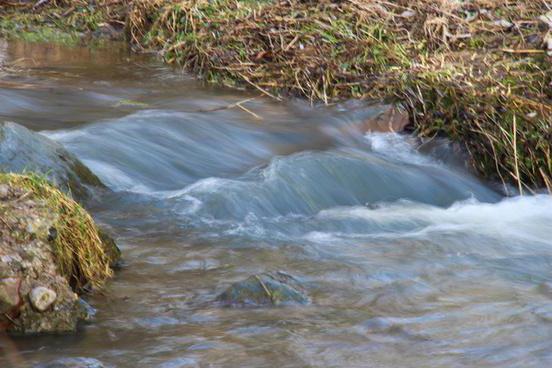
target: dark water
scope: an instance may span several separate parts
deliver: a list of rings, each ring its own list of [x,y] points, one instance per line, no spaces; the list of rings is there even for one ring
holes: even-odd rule
[[[144,56],[133,56],[114,46],[106,50],[65,49],[54,46],[0,43],[0,62],[10,63],[1,80],[11,82],[0,87],[0,119],[19,122],[57,140],[80,158],[113,190],[98,195],[91,204],[95,217],[116,235],[127,265],[110,284],[105,296],[94,296],[91,301],[98,310],[96,321],[72,336],[50,336],[15,340],[23,359],[31,365],[61,357],[86,357],[101,360],[106,366],[127,367],[552,367],[552,197],[545,195],[504,199],[449,161],[440,148],[421,154],[416,139],[390,134],[364,134],[357,122],[379,110],[357,102],[315,109],[302,102],[278,103],[256,95],[205,86]],[[209,303],[231,283],[258,272],[283,270],[301,279],[314,303],[308,306],[260,309],[227,309]],[[209,111],[255,96],[243,105],[254,114],[235,107]]]

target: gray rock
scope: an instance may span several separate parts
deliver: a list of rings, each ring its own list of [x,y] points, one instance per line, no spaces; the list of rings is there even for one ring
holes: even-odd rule
[[[98,360],[93,358],[79,357],[74,358],[62,358],[46,363],[33,366],[36,368],[107,368],[104,364]]]
[[[77,200],[87,199],[89,194],[88,186],[104,187],[100,180],[83,164],[60,144],[42,135],[15,123],[3,121],[0,125],[0,171],[17,173],[32,172],[43,174],[58,187],[65,192],[70,193]]]
[[[245,280],[233,284],[216,299],[226,306],[251,306],[255,307],[297,304],[308,304],[310,301],[303,288],[294,277],[283,272],[278,272],[274,273],[267,273],[251,276]]]
[[[39,286],[32,289],[29,295],[30,301],[32,306],[39,312],[43,312],[49,308],[55,301],[57,297],[56,292],[50,289],[45,287]]]

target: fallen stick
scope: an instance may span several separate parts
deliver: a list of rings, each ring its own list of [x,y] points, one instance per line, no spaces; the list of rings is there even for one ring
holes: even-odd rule
[[[545,50],[533,49],[513,49],[505,48],[500,50],[506,53],[519,54],[538,54],[545,53]]]

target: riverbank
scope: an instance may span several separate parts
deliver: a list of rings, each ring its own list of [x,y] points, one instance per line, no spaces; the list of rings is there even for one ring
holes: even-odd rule
[[[4,7],[4,19],[1,26],[5,34],[21,34],[28,38],[47,37],[57,31],[76,37],[107,34],[111,37],[125,30],[127,40],[138,50],[159,51],[167,63],[175,63],[211,82],[242,88],[254,88],[275,98],[298,96],[325,103],[354,98],[399,100],[409,109],[412,127],[421,136],[443,135],[466,146],[474,168],[487,179],[515,185],[519,191],[552,190],[552,63],[548,48],[550,42],[550,10],[545,1],[506,3],[499,1],[478,1],[467,3],[432,1],[349,1],[333,3],[326,2],[220,1],[178,2],[156,0],[152,1],[102,1],[90,2],[68,1],[48,2],[37,8],[30,4]]]
[[[97,312],[92,322],[81,324],[75,335],[13,338],[12,342],[22,361],[18,366],[100,365],[116,367],[201,366],[363,367],[368,360],[386,367],[406,366],[436,368],[461,365],[483,367],[550,366],[550,328],[552,240],[548,234],[552,217],[552,195],[503,198],[460,167],[464,161],[446,140],[436,139],[426,144],[408,134],[366,133],[362,122],[381,113],[381,107],[358,99],[330,106],[310,107],[306,99],[277,102],[254,91],[240,91],[202,83],[151,55],[129,53],[116,47],[76,47],[11,40],[0,43],[5,63],[19,68],[2,80],[36,87],[26,89],[0,85],[0,120],[20,123],[5,123],[11,144],[0,145],[0,160],[25,169],[41,158],[45,174],[52,174],[51,167],[62,148],[84,164],[104,186],[91,188],[86,208],[116,239],[124,255],[124,265],[100,292],[84,296]],[[1,148],[37,147],[46,137],[51,154],[6,153]],[[248,286],[261,293],[256,300],[226,299]],[[299,291],[305,296],[286,302],[281,299],[278,290]],[[80,172],[69,157],[60,169]],[[278,275],[289,275],[296,281],[284,288]],[[11,364],[0,354],[0,367]],[[262,120],[235,105],[240,103]]]

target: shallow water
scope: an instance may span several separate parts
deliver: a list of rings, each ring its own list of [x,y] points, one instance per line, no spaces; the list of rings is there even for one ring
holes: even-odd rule
[[[103,50],[67,49],[55,46],[0,42],[0,60],[20,68],[1,77],[12,84],[0,87],[0,119],[19,122],[57,140],[84,161],[113,191],[98,193],[90,205],[96,218],[115,234],[124,254],[125,266],[110,284],[105,295],[90,299],[97,311],[96,321],[81,328],[77,335],[15,339],[22,358],[31,365],[62,357],[89,357],[115,367],[549,367],[552,362],[552,197],[545,195],[505,199],[451,162],[443,145],[420,153],[417,140],[392,134],[364,134],[357,122],[378,112],[378,107],[354,103],[315,109],[302,102],[277,103],[255,94],[205,86],[144,56],[134,56],[115,46]],[[231,283],[258,272],[283,270],[300,278],[313,301],[307,306],[258,309],[220,308],[211,301]],[[215,109],[254,97],[243,105],[259,117],[238,108]]]

